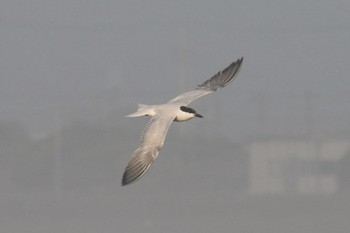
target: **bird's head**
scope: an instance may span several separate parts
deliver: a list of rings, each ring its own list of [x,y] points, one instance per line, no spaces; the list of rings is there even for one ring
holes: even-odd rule
[[[183,113],[189,117],[189,119],[196,117],[201,118],[203,118],[203,116],[195,111],[195,110],[189,107],[185,106],[181,106],[180,109]]]

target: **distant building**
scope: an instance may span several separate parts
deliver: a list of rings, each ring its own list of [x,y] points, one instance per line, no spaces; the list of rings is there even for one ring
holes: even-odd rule
[[[337,171],[337,165],[345,159],[345,155],[350,153],[350,140],[337,139],[317,140],[258,140],[250,144],[248,150],[250,158],[249,189],[250,194],[259,194],[304,195],[329,195],[335,193],[339,190],[339,185],[343,185],[341,177],[350,176],[350,169],[348,169],[341,174]]]

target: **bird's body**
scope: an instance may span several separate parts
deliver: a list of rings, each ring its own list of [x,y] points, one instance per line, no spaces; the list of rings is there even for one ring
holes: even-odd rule
[[[152,117],[146,126],[141,136],[141,145],[134,153],[125,170],[122,180],[122,185],[126,185],[134,182],[143,176],[158,155],[164,143],[168,129],[173,121],[181,122],[190,120],[195,117],[203,118],[193,109],[187,106],[189,103],[198,98],[213,92],[229,84],[235,78],[239,71],[244,58],[241,58],[234,62],[228,67],[200,85],[193,91],[186,92],[174,98],[165,104],[157,105],[148,105],[140,104],[136,112],[126,116],[129,117],[148,116]]]

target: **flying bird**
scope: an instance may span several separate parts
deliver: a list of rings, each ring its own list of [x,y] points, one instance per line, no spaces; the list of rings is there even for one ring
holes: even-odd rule
[[[128,117],[150,116],[151,118],[140,136],[141,143],[140,148],[136,149],[124,172],[122,179],[122,186],[130,184],[136,181],[142,177],[152,164],[158,155],[164,143],[169,127],[173,121],[180,122],[187,121],[195,117],[202,118],[204,117],[198,113],[193,109],[186,106],[191,102],[198,98],[216,91],[217,89],[222,88],[232,82],[237,75],[241,67],[243,61],[243,57],[229,65],[229,66],[195,88],[194,90],[186,92],[172,99],[167,103],[159,105],[149,105],[139,104],[137,111],[127,116]]]

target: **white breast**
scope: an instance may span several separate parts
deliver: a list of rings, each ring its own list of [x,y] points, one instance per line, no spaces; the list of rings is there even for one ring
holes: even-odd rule
[[[173,120],[178,122],[187,121],[191,119],[194,118],[194,114],[193,113],[189,113],[179,110],[179,111],[175,119]]]

